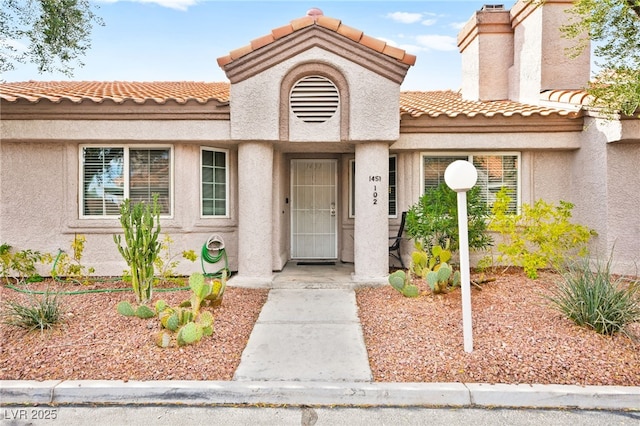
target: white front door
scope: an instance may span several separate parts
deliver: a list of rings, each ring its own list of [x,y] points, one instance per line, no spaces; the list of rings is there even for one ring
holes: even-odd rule
[[[291,258],[296,259],[337,259],[337,254],[337,160],[327,159],[310,160],[306,159],[296,159],[291,161]]]

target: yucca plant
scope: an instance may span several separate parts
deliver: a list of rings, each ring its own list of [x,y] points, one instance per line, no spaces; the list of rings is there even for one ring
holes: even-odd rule
[[[561,312],[578,325],[589,327],[601,334],[612,335],[617,332],[625,332],[625,325],[640,321],[640,284],[638,280],[626,281],[620,278],[614,278],[611,274],[611,259],[605,263],[597,262],[593,271],[589,259],[585,258],[570,267],[563,275],[563,280],[559,282],[547,298],[553,307]]]
[[[5,302],[5,308],[1,315],[5,324],[19,327],[30,331],[38,329],[43,330],[52,328],[63,320],[63,314],[58,293],[47,291],[40,297],[33,295],[28,306],[14,301],[9,301]]]

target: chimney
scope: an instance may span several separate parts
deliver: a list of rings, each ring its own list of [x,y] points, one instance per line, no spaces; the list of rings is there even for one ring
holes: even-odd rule
[[[510,73],[509,94],[510,99],[528,103],[538,104],[541,91],[551,89],[580,89],[585,87],[590,78],[590,48],[586,49],[579,57],[572,59],[568,57],[566,49],[574,45],[577,41],[563,37],[560,28],[568,22],[569,16],[565,11],[573,6],[574,0],[547,0],[542,3],[519,0],[512,8],[510,13],[514,35],[514,64]]]
[[[513,63],[513,35],[509,10],[504,9],[504,5],[485,5],[473,15],[458,35],[458,47],[462,55],[462,98],[469,100],[478,100],[487,101],[508,99],[509,93],[509,69]]]

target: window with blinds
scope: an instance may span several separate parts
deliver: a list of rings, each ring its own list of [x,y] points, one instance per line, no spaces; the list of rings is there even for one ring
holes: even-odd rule
[[[457,160],[465,160],[471,162],[477,168],[478,178],[476,185],[481,187],[482,197],[490,208],[495,201],[497,192],[506,187],[510,192],[512,200],[511,212],[516,214],[520,197],[519,178],[519,167],[520,155],[516,153],[497,154],[493,153],[481,153],[472,155],[423,155],[423,192],[431,188],[435,188],[444,181],[444,173],[448,165]]]
[[[227,216],[228,208],[228,155],[226,151],[201,148],[201,214],[204,217],[219,216]]]
[[[300,80],[293,86],[290,96],[290,107],[295,116],[307,123],[322,123],[328,120],[334,115],[338,108],[339,104],[339,94],[338,90],[332,81],[322,76],[307,76]]]
[[[81,151],[81,217],[104,217],[119,216],[121,203],[126,199],[130,199],[133,203],[142,202],[152,203],[154,195],[157,194],[162,215],[171,215],[171,148],[167,147],[150,149],[146,148],[82,146]]]

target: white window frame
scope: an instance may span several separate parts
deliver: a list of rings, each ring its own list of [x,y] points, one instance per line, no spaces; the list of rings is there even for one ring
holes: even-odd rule
[[[522,166],[522,157],[521,152],[513,151],[482,151],[470,153],[468,152],[444,151],[440,151],[436,152],[421,152],[420,161],[420,193],[422,196],[425,192],[424,176],[425,172],[424,167],[424,157],[467,157],[467,161],[473,162],[473,156],[516,156],[518,166],[516,172],[516,181],[517,194],[516,199],[517,211],[520,213],[522,192],[521,180]]]
[[[226,218],[230,218],[229,208],[230,204],[229,200],[230,188],[229,175],[230,177],[229,164],[229,150],[204,146],[200,147],[199,156],[199,202],[200,218],[203,219]],[[225,155],[225,213],[224,215],[205,215],[203,211],[203,169],[202,159],[203,159],[203,151],[217,152],[224,153]]]
[[[355,213],[354,215],[355,207],[353,204],[354,200],[354,169],[355,159],[349,159],[348,170],[348,186],[349,190],[348,195],[348,218],[353,219],[355,218]],[[395,182],[396,196],[394,201],[396,215],[388,215],[389,218],[398,218],[398,158],[396,154],[390,154],[389,158],[395,158]],[[391,199],[389,196],[389,205],[392,203]],[[390,186],[390,182],[388,178],[388,182],[388,186]],[[387,211],[389,211],[389,206],[387,206]]]
[[[78,148],[78,211],[80,219],[87,219],[91,220],[96,219],[102,220],[106,219],[119,220],[120,215],[86,215],[84,212],[84,179],[83,148],[123,148],[123,176],[125,180],[123,199],[128,199],[130,194],[130,182],[129,151],[132,149],[143,149],[148,150],[165,149],[169,149],[169,189],[170,205],[168,214],[160,214],[160,218],[172,219],[174,214],[175,195],[174,186],[175,149],[173,145],[169,144],[148,145],[132,144],[98,144],[92,143],[88,144],[80,144]]]

